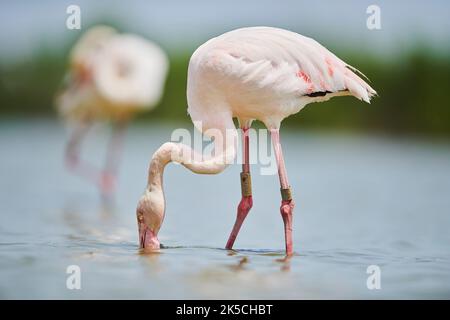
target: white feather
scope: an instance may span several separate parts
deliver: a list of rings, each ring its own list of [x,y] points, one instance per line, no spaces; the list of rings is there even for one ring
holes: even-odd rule
[[[155,106],[161,97],[168,69],[168,59],[164,51],[155,44],[139,36],[128,34],[120,34],[110,27],[98,26],[87,31],[75,45],[71,53],[71,67],[69,74],[75,79],[57,98],[58,109],[63,116],[69,119],[91,119],[110,118],[114,119],[127,118],[137,111],[149,109]]]
[[[198,48],[191,57],[188,80],[188,96],[189,112],[194,120],[210,121],[208,108],[218,109],[210,104],[219,104],[221,109],[228,108],[223,105],[225,100],[231,114],[241,120],[250,119],[259,119],[271,127],[277,127],[283,118],[297,112],[308,103],[327,100],[333,96],[352,95],[367,102],[376,93],[369,85],[353,72],[354,68],[348,65],[313,39],[282,29],[267,27],[253,27],[234,30],[212,39]],[[330,91],[326,96],[311,97],[307,94]]]

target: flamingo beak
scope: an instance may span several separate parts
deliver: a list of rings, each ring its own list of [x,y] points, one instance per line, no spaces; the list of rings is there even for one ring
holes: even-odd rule
[[[139,222],[139,236],[140,248],[151,251],[158,250],[160,249],[160,243],[157,237],[153,231],[144,224],[146,223]]]

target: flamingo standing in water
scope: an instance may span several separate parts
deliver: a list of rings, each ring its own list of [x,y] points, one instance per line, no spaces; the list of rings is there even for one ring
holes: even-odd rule
[[[104,195],[110,195],[114,190],[119,157],[126,124],[135,113],[152,109],[158,103],[161,98],[168,67],[168,59],[163,50],[155,44],[141,37],[130,34],[120,34],[111,27],[103,26],[97,26],[88,30],[80,39],[71,51],[70,60],[70,69],[66,77],[66,87],[59,93],[56,100],[59,112],[67,120],[75,123],[75,128],[67,144],[66,153],[66,165],[76,173],[91,180],[98,185]],[[79,146],[94,121],[111,120],[114,124],[113,135],[109,144],[105,166],[103,170],[99,170],[79,160]]]
[[[243,134],[243,163],[241,177],[242,198],[237,209],[237,219],[225,247],[231,250],[243,222],[252,206],[253,201],[252,197],[249,161],[249,138],[248,131],[254,119],[263,122],[270,132],[276,158],[281,189],[281,214],[284,224],[286,253],[289,257],[293,253],[292,230],[292,218],[294,206],[280,142],[279,128],[283,119],[298,112],[306,105],[313,102],[326,101],[332,97],[350,95],[369,103],[371,98],[376,92],[356,74],[357,70],[344,62],[313,39],[282,29],[267,27],[252,27],[235,30],[209,40],[194,52],[189,62],[187,93],[188,111],[196,127],[200,122],[203,133],[213,138],[215,155],[201,160],[195,160],[195,152],[189,147],[183,144],[169,142],[162,145],[154,154],[150,162],[147,187],[138,204],[136,212],[138,223],[140,246],[146,249],[153,250],[161,248],[157,236],[165,214],[165,203],[162,182],[164,168],[171,161],[180,163],[193,172],[203,174],[216,174],[221,172],[235,159],[237,134],[232,118],[237,118]],[[226,136],[232,138],[222,139]]]

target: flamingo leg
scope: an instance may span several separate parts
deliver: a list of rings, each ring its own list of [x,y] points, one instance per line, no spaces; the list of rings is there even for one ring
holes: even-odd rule
[[[280,210],[281,214],[284,224],[285,238],[286,248],[286,255],[290,257],[293,253],[292,228],[292,223],[293,211],[295,204],[292,198],[290,186],[288,180],[287,174],[282,151],[280,140],[279,129],[271,129],[270,131],[274,150],[278,168],[278,172],[280,183],[282,200]]]
[[[70,137],[66,147],[65,156],[65,161],[67,168],[76,174],[82,177],[92,181],[97,182],[98,180],[97,174],[98,170],[91,165],[87,163],[80,160],[80,148],[81,144],[89,130],[92,126],[92,122],[82,122],[75,128]]]
[[[75,128],[67,144],[65,156],[66,165],[71,171],[79,176],[88,180],[99,186],[102,194],[107,195],[111,194],[115,188],[116,175],[123,142],[123,139],[126,127],[126,122],[120,122],[114,126],[112,137],[109,144],[106,159],[105,168],[101,170],[94,166],[84,161],[80,161],[80,148],[81,144],[92,125],[90,122],[84,122]]]
[[[123,143],[127,126],[127,121],[120,121],[114,124],[113,129],[112,136],[108,145],[107,154],[104,169],[101,173],[100,187],[102,194],[107,195],[111,195],[115,190],[116,186],[117,174],[123,148]]]
[[[241,185],[242,197],[237,209],[237,215],[235,223],[228,240],[226,245],[226,249],[232,249],[233,246],[240,229],[253,204],[251,188],[250,163],[249,165],[249,128],[247,127],[242,128],[243,150],[243,160],[241,176]]]

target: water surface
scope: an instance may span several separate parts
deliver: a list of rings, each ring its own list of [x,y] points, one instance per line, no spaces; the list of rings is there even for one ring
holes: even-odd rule
[[[408,140],[393,141],[382,138],[306,132],[283,132],[286,161],[295,199],[294,244],[296,254],[289,260],[284,259],[282,222],[279,212],[279,189],[277,176],[261,176],[256,165],[252,166],[254,206],[237,239],[235,252],[222,249],[234,222],[236,207],[240,197],[239,165],[234,165],[218,176],[198,176],[175,164],[167,168],[165,178],[167,213],[159,238],[166,248],[158,254],[143,254],[138,251],[135,215],[136,203],[146,183],[146,169],[152,152],[170,137],[172,126],[135,125],[128,132],[117,197],[113,203],[104,203],[93,186],[65,171],[62,160],[65,138],[65,129],[55,122],[38,120],[23,122],[1,122],[0,127],[0,298],[255,298],[407,298],[450,298],[450,196],[450,145]],[[108,132],[100,127],[93,131],[83,151],[85,158],[101,163]],[[66,269],[70,264],[81,267],[81,290],[68,290]],[[381,290],[368,290],[366,269],[369,265],[378,265],[381,271]]]

